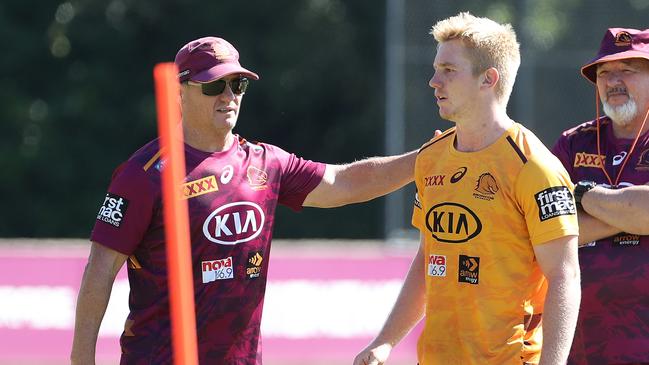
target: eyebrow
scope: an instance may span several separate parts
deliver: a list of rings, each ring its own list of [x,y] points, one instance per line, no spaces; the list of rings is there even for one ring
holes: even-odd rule
[[[437,67],[447,67],[451,66],[452,67],[457,67],[457,65],[452,63],[446,62],[441,63],[437,64]],[[432,67],[435,68],[435,63],[434,64],[433,62]]]

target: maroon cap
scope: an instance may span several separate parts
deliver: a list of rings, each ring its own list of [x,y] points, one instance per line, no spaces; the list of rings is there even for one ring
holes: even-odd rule
[[[241,74],[255,80],[259,79],[258,75],[242,67],[239,62],[239,54],[232,44],[221,38],[215,37],[205,37],[192,41],[183,46],[178,52],[175,58],[175,62],[179,71],[178,77],[180,82],[190,80],[201,83],[210,82],[232,74]]]
[[[640,58],[649,59],[649,29],[642,30],[619,28],[609,28],[603,38],[597,57],[581,68],[582,75],[592,82],[596,84],[596,70],[599,63],[624,59],[635,58]]]

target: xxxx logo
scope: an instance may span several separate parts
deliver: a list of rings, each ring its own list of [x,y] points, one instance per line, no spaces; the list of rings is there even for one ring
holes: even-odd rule
[[[213,175],[207,177],[189,182],[182,185],[182,193],[184,198],[188,199],[208,193],[218,191],[218,187],[215,176]]]
[[[575,155],[574,167],[591,167],[598,168],[605,165],[605,161],[606,157],[605,155],[589,154],[584,152],[580,152]]]
[[[445,175],[433,175],[435,176],[424,177],[426,187],[433,186],[443,186],[444,182]]]

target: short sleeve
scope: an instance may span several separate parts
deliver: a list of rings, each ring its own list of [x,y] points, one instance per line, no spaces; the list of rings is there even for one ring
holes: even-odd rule
[[[532,245],[540,244],[569,235],[578,235],[578,228],[576,207],[572,193],[573,187],[567,173],[556,158],[551,157],[542,161],[536,160],[530,160],[523,168],[516,182],[515,189],[516,198],[524,214]]]
[[[133,253],[143,238],[151,221],[153,214],[155,200],[159,193],[148,178],[145,172],[140,166],[127,162],[116,169],[106,194],[101,202],[94,227],[91,233],[91,240],[124,254],[129,255]]]
[[[278,147],[266,144],[266,146],[276,157],[280,165],[281,174],[278,201],[278,203],[286,206],[296,211],[301,211],[303,203],[307,196],[321,181],[324,175],[326,164],[304,159],[296,156],[295,154],[289,153]]]
[[[411,223],[413,226],[423,232],[425,228],[424,223],[424,216],[421,201],[418,190],[414,194],[413,209]]]

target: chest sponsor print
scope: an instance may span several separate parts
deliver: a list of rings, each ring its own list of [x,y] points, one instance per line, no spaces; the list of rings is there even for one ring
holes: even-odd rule
[[[640,236],[638,235],[626,233],[621,233],[613,237],[613,246],[621,247],[632,246],[636,246],[640,245]]]
[[[575,156],[573,167],[577,168],[578,167],[600,168],[600,164],[605,167],[606,156],[604,155],[591,154],[584,152],[578,152]]]
[[[430,175],[432,176],[424,177],[425,188],[426,187],[439,186],[443,186],[446,175]]]
[[[467,207],[457,203],[445,202],[434,206],[426,213],[426,227],[437,241],[445,243],[464,243],[479,235],[482,229],[482,224],[477,215]]]
[[[248,259],[246,269],[246,275],[248,279],[252,279],[260,277],[261,273],[262,265],[264,259],[262,251],[253,251],[248,254]]]
[[[459,255],[459,261],[458,280],[460,283],[479,284],[480,257],[475,257],[463,255]]]
[[[205,194],[218,191],[218,187],[216,179],[214,175],[212,175],[200,179],[188,182],[182,185],[182,194],[185,199],[188,199]]]
[[[232,279],[234,276],[234,272],[232,262],[232,256],[227,258],[201,262],[202,278],[202,282],[205,283],[214,282],[212,281],[221,280]]]
[[[445,277],[446,275],[447,267],[446,256],[440,255],[430,254],[428,261],[428,268],[427,270],[428,276],[437,277]]]
[[[252,240],[260,234],[264,226],[265,219],[265,215],[260,206],[255,203],[246,201],[240,201],[223,205],[214,210],[206,219],[203,225],[203,232],[206,238],[212,242],[224,245],[234,245]]]

